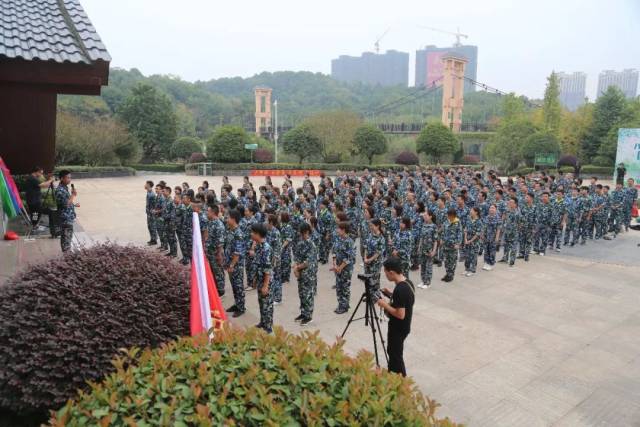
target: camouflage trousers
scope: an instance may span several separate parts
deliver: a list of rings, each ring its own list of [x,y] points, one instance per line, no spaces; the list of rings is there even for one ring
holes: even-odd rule
[[[273,289],[272,293],[272,297],[273,301],[278,303],[282,302],[282,292],[281,269],[281,264],[280,260],[273,263],[273,276],[271,284],[272,289]]]
[[[537,227],[534,237],[534,251],[545,254],[546,248],[548,244],[551,229],[550,225],[542,224]]]
[[[254,261],[255,257],[247,255],[245,258],[245,272],[247,279],[247,284],[248,286],[252,286],[252,282],[254,277],[255,277],[256,270]]]
[[[207,256],[216,285],[219,296],[225,295],[225,276],[223,266],[216,261],[215,253],[213,251],[207,250]]]
[[[409,256],[400,258],[401,262],[401,266],[403,275],[409,280],[409,276],[411,267],[411,261],[410,254]]]
[[[430,285],[433,273],[433,257],[426,253],[422,255],[420,262],[420,271],[421,279],[422,283],[426,285]]]
[[[589,236],[590,226],[590,221],[587,219],[583,219],[578,225],[579,232],[579,236],[582,242],[585,242],[588,236]]]
[[[331,249],[332,245],[332,243],[331,239],[328,240],[322,237],[321,236],[318,250],[318,254],[319,262],[322,263],[327,263],[328,261],[329,253]]]
[[[350,291],[351,281],[353,269],[352,265],[347,265],[340,273],[336,273],[336,291],[338,304],[338,308],[349,309],[350,305]]]
[[[420,265],[421,264],[421,260],[423,257],[419,250],[419,239],[415,238],[414,238],[411,255],[411,268],[416,267]]]
[[[62,223],[60,226],[60,238],[61,248],[63,253],[70,251],[73,235],[73,223]]]
[[[235,305],[241,313],[245,311],[245,293],[243,281],[244,278],[243,275],[244,272],[240,262],[235,267],[232,272],[228,273],[231,286],[233,293]]]
[[[274,299],[273,292],[274,290],[272,282],[269,287],[269,290],[266,296],[263,296],[260,290],[263,286],[262,283],[258,283],[257,286],[258,301],[260,314],[260,319],[259,326],[263,329],[268,333],[272,332],[273,325]]]
[[[480,247],[480,242],[477,240],[472,243],[465,245],[464,250],[465,254],[464,259],[465,270],[475,273],[476,272],[478,255]]]
[[[166,227],[164,220],[160,217],[156,217],[156,224],[157,230],[161,245],[162,248],[168,248],[167,240]]]
[[[574,244],[577,242],[578,238],[577,228],[577,224],[576,219],[572,217],[568,217],[564,232],[564,237],[563,241],[564,245],[568,245],[569,243]]]
[[[607,232],[607,216],[602,214],[595,217],[594,220],[595,234],[595,238],[598,239],[602,238]]]
[[[444,263],[446,274],[453,277],[456,268],[458,257],[458,250],[453,247],[443,247],[443,253]]]
[[[177,255],[177,243],[176,238],[175,225],[168,222],[165,225],[165,231],[166,241],[171,255]]]
[[[519,251],[520,255],[528,259],[532,248],[533,242],[534,229],[531,227],[525,227],[519,234]]]
[[[549,248],[556,248],[560,249],[561,245],[562,235],[563,230],[562,229],[562,223],[552,224],[550,231],[549,239],[548,244]]]
[[[632,213],[633,204],[631,203],[626,203],[625,205],[624,203],[623,211],[621,216],[622,220],[622,224],[627,228],[627,230],[631,223]]]
[[[181,247],[182,253],[183,258],[188,260],[190,261],[192,257],[192,251],[193,237],[191,232],[187,232],[183,231],[182,234],[182,243]]]
[[[503,260],[508,261],[510,265],[514,264],[516,259],[518,246],[517,241],[518,241],[517,236],[505,236],[504,247]]]
[[[290,281],[291,269],[291,253],[290,244],[285,248],[281,251],[280,269],[279,273],[280,277],[280,283],[287,283]]]
[[[495,239],[489,239],[484,241],[484,260],[485,264],[491,265],[491,266],[495,264],[496,250],[497,252],[496,246]]]
[[[146,218],[147,216],[147,225],[150,237],[150,241],[154,243],[156,243],[158,239],[157,236],[157,231],[155,218],[152,213],[147,213]]]
[[[315,277],[311,278],[302,276],[298,280],[298,292],[300,301],[300,305],[301,315],[308,319],[312,318],[314,307],[314,300],[316,291],[317,283],[317,278]]]
[[[610,230],[616,235],[621,232],[622,226],[624,222],[623,213],[621,209],[613,209],[611,212],[609,221],[610,225]]]

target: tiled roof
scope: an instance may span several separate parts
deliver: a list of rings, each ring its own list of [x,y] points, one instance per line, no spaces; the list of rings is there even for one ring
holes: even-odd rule
[[[98,60],[109,62],[111,58],[100,38],[78,0],[0,0],[0,61],[4,58],[20,58],[31,61],[36,59],[46,61],[78,63],[92,63]]]

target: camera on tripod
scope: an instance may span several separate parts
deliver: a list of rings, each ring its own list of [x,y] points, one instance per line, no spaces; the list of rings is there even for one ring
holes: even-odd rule
[[[365,283],[365,288],[366,292],[371,300],[374,305],[383,296],[380,290],[379,283],[373,283],[372,279],[374,275],[370,274],[358,274],[357,277]]]

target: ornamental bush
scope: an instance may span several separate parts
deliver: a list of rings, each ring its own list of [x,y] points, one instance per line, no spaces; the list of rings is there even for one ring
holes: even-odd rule
[[[199,163],[206,162],[207,158],[203,153],[195,152],[191,154],[189,158],[189,163]]]
[[[256,329],[243,330],[231,328],[217,332],[211,344],[205,337],[185,338],[164,345],[159,349],[142,351],[131,349],[113,362],[116,370],[98,384],[92,384],[90,393],[81,393],[52,417],[51,426],[122,425],[220,426],[225,425],[260,426],[333,426],[344,425],[389,426],[454,426],[452,422],[435,418],[436,402],[424,397],[411,380],[374,368],[372,354],[362,351],[354,358],[345,355],[342,342],[329,345],[320,339],[317,332],[292,335],[277,327],[273,336]]]
[[[47,414],[47,410],[60,407],[80,389],[87,388],[86,381],[99,379],[114,369],[110,362],[121,347],[153,347],[189,333],[189,295],[187,283],[187,271],[157,254],[140,248],[103,244],[70,253],[42,264],[31,266],[0,287],[0,411],[11,411],[18,413]]]
[[[259,148],[255,150],[254,156],[254,160],[259,163],[269,163],[273,162],[273,154],[270,150],[263,148]]]
[[[418,156],[414,153],[410,151],[403,151],[397,155],[395,159],[396,163],[397,163],[401,165],[417,165],[419,162]]]

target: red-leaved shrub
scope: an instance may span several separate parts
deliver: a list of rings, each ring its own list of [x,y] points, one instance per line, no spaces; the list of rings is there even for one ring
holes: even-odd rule
[[[254,156],[254,160],[258,163],[269,163],[273,162],[273,156],[272,152],[267,149],[261,148],[259,148],[255,150]]]
[[[195,152],[194,154],[193,152],[189,158],[189,163],[198,163],[205,162],[207,161],[207,157],[202,153]]]
[[[189,334],[189,293],[187,270],[159,255],[140,248],[119,246],[109,243],[73,252],[42,264],[31,266],[0,287],[0,410],[36,414],[59,408],[80,389],[88,389],[87,381],[97,381],[113,370],[111,361],[121,348],[138,347],[156,347],[175,338]]]
[[[410,151],[404,151],[402,152],[401,152],[396,156],[395,161],[397,164],[406,165],[417,165],[419,162],[418,156],[414,153]]]

